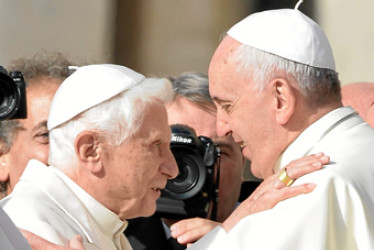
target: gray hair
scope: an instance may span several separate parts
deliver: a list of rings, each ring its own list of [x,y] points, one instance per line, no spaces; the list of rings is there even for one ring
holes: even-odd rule
[[[41,52],[29,57],[22,57],[15,60],[11,62],[7,68],[10,71],[21,71],[27,84],[26,83],[26,88],[32,88],[43,85],[47,82],[44,81],[30,81],[42,78],[48,78],[59,79],[63,80],[69,75],[68,68],[72,63],[67,59],[60,53],[51,53]],[[20,124],[18,119],[13,120],[5,120],[0,122],[0,145],[1,143],[0,151],[3,153],[7,153],[10,149],[13,142],[14,137],[18,128],[20,128]]]
[[[143,116],[146,108],[158,101],[165,103],[169,101],[173,98],[173,91],[170,82],[166,79],[161,79],[147,78],[140,83],[116,96],[96,106],[89,109],[61,126],[50,131],[50,147],[48,164],[62,168],[78,163],[74,148],[74,142],[77,135],[83,131],[88,130],[95,131],[105,138],[108,143],[112,145],[120,145],[137,132],[143,123]]]
[[[252,76],[255,86],[259,91],[263,90],[266,84],[272,79],[277,76],[277,71],[285,72],[286,75],[296,80],[298,88],[305,97],[309,104],[313,106],[322,106],[330,102],[341,101],[340,84],[337,72],[331,69],[317,68],[292,61],[260,50],[247,45],[241,45],[234,56],[234,60],[238,63],[239,67],[237,68],[238,72],[244,76]]]
[[[171,77],[169,79],[171,80],[175,95],[176,96],[180,96],[187,99],[192,102],[198,103],[204,108],[215,108],[213,101],[209,93],[209,82],[208,77],[206,74],[198,72],[196,73],[190,72],[192,73],[184,73],[179,76],[175,78]]]
[[[8,67],[8,71],[21,71],[26,81],[26,82],[31,79],[36,79],[45,77],[48,78],[59,79],[63,80],[69,76],[69,71],[68,67],[72,65],[72,64],[63,54],[58,52],[54,53],[41,52],[33,55],[29,57],[22,57],[15,60],[10,63]]]

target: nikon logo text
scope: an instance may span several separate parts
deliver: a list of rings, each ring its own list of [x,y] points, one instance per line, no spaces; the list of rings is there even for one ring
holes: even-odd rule
[[[190,138],[186,138],[179,136],[172,135],[171,141],[185,143],[191,144],[192,143],[192,139]]]

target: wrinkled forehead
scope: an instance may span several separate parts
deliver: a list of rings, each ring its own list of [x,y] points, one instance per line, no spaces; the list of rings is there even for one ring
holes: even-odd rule
[[[162,101],[156,99],[152,102],[148,104],[143,112],[143,116],[142,123],[141,123],[139,131],[145,134],[158,134],[162,133],[165,135],[169,135],[171,132],[169,126],[167,122],[167,115],[165,105]]]
[[[226,65],[234,60],[235,56],[237,52],[238,48],[242,46],[242,44],[237,41],[229,36],[226,36],[219,45],[214,53],[210,64],[210,68],[220,64]]]
[[[243,81],[243,75],[238,70],[239,62],[237,58],[238,54],[238,49],[243,45],[238,42],[230,37],[231,36],[226,36],[221,43],[214,54],[211,61],[209,69],[209,91],[213,99],[218,98],[222,98],[227,95],[240,89],[240,85]]]

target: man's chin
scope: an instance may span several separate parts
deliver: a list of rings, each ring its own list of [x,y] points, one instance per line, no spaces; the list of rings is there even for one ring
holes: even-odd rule
[[[248,148],[246,147],[248,146],[246,146],[242,148],[242,154],[245,158],[251,162],[251,157],[252,159],[251,155],[253,154],[250,153]]]
[[[258,166],[258,164],[251,162],[251,164],[250,168],[253,175],[254,176],[257,178],[261,179],[265,179],[264,178],[261,167],[262,166]]]
[[[144,210],[141,216],[142,217],[149,217],[153,215],[154,215],[154,214],[156,211],[156,203],[152,203],[154,204],[150,204],[144,205],[144,209],[143,207]]]

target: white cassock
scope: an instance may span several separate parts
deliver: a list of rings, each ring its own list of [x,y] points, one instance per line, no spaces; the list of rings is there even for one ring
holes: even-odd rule
[[[0,249],[15,250],[31,250],[31,247],[21,233],[14,224],[5,212],[0,207]]]
[[[318,185],[311,193],[288,199],[279,203],[272,209],[245,217],[228,234],[220,227],[216,228],[188,249],[227,249],[232,250],[241,249],[288,250],[293,249],[300,250],[374,250],[374,130],[357,115],[353,114],[354,110],[349,107],[344,107],[330,112],[310,126],[290,145],[279,159],[279,164],[275,170],[285,166],[291,161],[300,158],[310,151],[310,154],[322,152],[329,156],[331,162],[321,170],[302,177],[295,181],[294,185],[306,183],[314,183]]]
[[[67,245],[72,238],[77,234],[82,235],[86,249],[103,249],[107,250],[116,249],[125,250],[132,249],[128,241],[123,233],[127,225],[127,221],[122,221],[116,214],[109,210],[97,201],[63,173],[54,167],[48,167],[36,160],[31,160],[28,164],[20,180],[10,195],[0,201],[0,204],[16,225],[18,227],[32,232],[51,242],[61,245]]]

